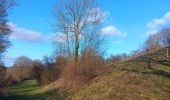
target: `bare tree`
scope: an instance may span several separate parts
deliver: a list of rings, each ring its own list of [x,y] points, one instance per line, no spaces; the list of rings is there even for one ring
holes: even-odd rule
[[[170,44],[170,27],[166,27],[168,28],[164,28],[157,33],[159,33],[161,37],[161,41],[163,45],[168,45],[168,47],[166,49],[166,57],[169,58]]]
[[[158,32],[161,36],[161,42],[165,45],[170,45],[170,27],[166,27],[168,28],[164,28]]]
[[[151,68],[151,61],[149,53],[149,49],[146,50],[146,54],[147,66],[149,68]]]
[[[18,57],[15,61],[14,64],[14,68],[15,68],[20,80],[27,79],[33,78],[32,77],[33,64],[34,64],[32,60],[29,58],[25,56],[20,56],[22,57]]]
[[[149,36],[147,39],[144,44],[145,48],[146,51],[146,49],[153,50],[161,47],[161,40],[160,42],[161,39],[160,34],[156,34],[158,33],[150,35]]]
[[[8,37],[11,31],[10,30],[10,29],[7,24],[8,21],[7,18],[8,13],[6,12],[10,9],[9,8],[13,6],[12,4],[13,4],[11,0],[0,0],[0,86],[1,86],[5,78],[5,66],[4,68],[2,58],[3,54],[8,47],[9,47],[10,43],[8,39]]]
[[[120,61],[125,60],[129,57],[127,54],[123,53],[123,54],[112,55],[108,58],[107,58],[106,62],[107,60],[107,63],[115,63]]]
[[[101,32],[101,26],[103,21],[104,15],[100,9],[100,8],[97,7],[95,3],[95,0],[64,0],[62,4],[64,5],[59,5],[55,6],[54,12],[55,20],[56,20],[54,25],[56,30],[62,33],[57,33],[59,34],[64,34],[65,38],[64,37],[64,42],[66,46],[65,48],[67,53],[67,56],[71,58],[74,58],[75,63],[76,62],[78,61],[78,57],[80,53],[80,50],[85,50],[83,49],[91,48],[95,47],[97,52],[97,50],[101,45],[102,40],[100,32]]]
[[[8,20],[7,18],[8,14],[8,10],[12,7],[13,7],[15,3],[14,4],[14,0],[0,0],[0,60],[2,60],[3,53],[4,53],[6,49],[10,46],[10,41],[8,40],[8,36],[9,36],[11,32],[10,28],[7,24]],[[1,62],[2,64],[2,61]]]

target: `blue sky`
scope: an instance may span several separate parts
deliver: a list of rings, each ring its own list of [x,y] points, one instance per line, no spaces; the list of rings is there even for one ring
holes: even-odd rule
[[[168,0],[97,0],[97,3],[100,8],[106,15],[105,22],[103,28],[103,33],[109,37],[107,43],[104,48],[107,48],[106,56],[111,55],[109,54],[127,53],[138,48],[140,44],[144,42],[148,35],[148,34],[152,34],[160,29],[160,27],[165,26],[170,24],[170,5],[169,7],[170,1]],[[29,57],[33,59],[41,59],[45,55],[52,55],[54,48],[49,38],[51,36],[54,34],[53,28],[51,26],[51,22],[53,22],[52,11],[53,8],[56,3],[60,3],[56,0],[17,0],[17,5],[14,9],[10,11],[9,19],[9,23],[14,31],[10,38],[12,42],[13,46],[7,50],[5,59],[5,63],[8,67],[12,64],[16,57],[24,55]]]

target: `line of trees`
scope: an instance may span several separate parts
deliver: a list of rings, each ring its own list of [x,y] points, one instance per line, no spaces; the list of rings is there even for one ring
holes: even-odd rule
[[[3,86],[5,83],[5,75],[6,67],[5,69],[4,64],[2,60],[4,53],[9,46],[10,46],[10,42],[8,38],[11,32],[10,28],[7,23],[8,21],[7,17],[8,15],[8,11],[13,7],[15,3],[14,4],[14,0],[0,0],[0,86]]]
[[[144,44],[145,49],[148,48],[146,49],[152,50],[157,49],[163,46],[170,45],[170,27],[168,27],[161,29],[161,30],[154,34],[149,35],[149,36]]]
[[[167,50],[165,52],[166,56],[165,54],[164,56],[168,57],[170,49],[169,47],[170,45],[170,27],[167,27],[163,28],[157,32],[153,34],[150,34],[147,38],[145,42],[143,43],[142,47],[139,48],[139,49],[131,51],[131,53],[130,54],[126,54],[112,55],[108,58],[107,59],[106,61],[109,63],[112,63],[121,61],[125,59],[129,59],[132,58],[145,54],[147,55],[148,52],[156,50],[162,48],[160,47],[168,46]]]
[[[60,56],[59,56],[54,59],[55,58],[45,56],[42,61],[38,60],[32,60],[28,57],[24,56],[21,56],[17,58],[16,59],[13,66],[9,68],[6,68],[6,71],[3,72],[5,81],[4,80],[5,85],[10,85],[26,80],[32,79],[36,79],[40,85],[48,84],[52,82],[57,80],[63,71],[63,70],[67,64],[67,59]]]

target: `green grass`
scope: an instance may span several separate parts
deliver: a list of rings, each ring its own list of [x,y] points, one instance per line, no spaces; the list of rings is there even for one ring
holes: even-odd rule
[[[108,66],[107,70],[94,79],[91,83],[88,84],[83,86],[78,90],[64,91],[66,92],[62,94],[64,95],[59,95],[56,90],[63,84],[64,84],[62,80],[58,80],[46,86],[39,87],[36,81],[37,80],[30,80],[19,83],[13,86],[9,87],[10,91],[13,95],[9,96],[6,100],[125,100],[170,100],[170,61],[165,60],[161,60],[164,59],[166,54],[164,49],[156,51],[150,54],[150,59],[152,60],[152,64],[151,62],[152,67],[147,69],[146,55],[137,58],[130,61],[120,62],[122,63],[113,64],[112,66]]]
[[[108,70],[106,71],[102,74],[92,81],[92,83],[84,86],[69,97],[75,100],[88,100],[86,99],[93,100],[144,100],[169,100],[170,98],[170,57],[169,60],[166,57],[166,48],[164,48],[151,53],[148,56],[151,61],[151,68],[147,68],[147,55],[144,55],[131,60],[115,64],[111,65],[113,66],[108,66]]]
[[[87,85],[83,87],[74,94],[71,98],[73,98],[77,100],[88,100],[86,99],[93,100],[115,100],[113,99],[120,100],[124,99],[129,100],[169,100],[170,96],[170,66],[166,66],[161,64],[153,64],[152,68],[150,69],[145,67],[146,62],[141,61],[127,61],[129,62],[125,62],[113,65],[111,69],[113,70],[109,70],[102,75],[97,78],[89,85]]]
[[[28,80],[20,83],[18,83],[14,85],[9,87],[10,91],[10,93],[15,94],[25,94],[30,92],[31,91],[38,89],[39,87],[36,80]]]
[[[40,89],[41,88],[38,84],[36,80],[26,80],[26,81],[19,83],[16,84],[12,86],[8,87],[10,94],[8,97],[3,97],[2,99],[7,100],[61,100],[62,98],[62,96],[58,95],[56,91],[54,91],[50,90],[52,91],[34,92]],[[1,98],[0,99],[1,100]]]

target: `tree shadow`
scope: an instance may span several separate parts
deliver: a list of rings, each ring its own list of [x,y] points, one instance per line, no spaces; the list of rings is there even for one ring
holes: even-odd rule
[[[124,70],[138,73],[146,74],[150,74],[157,75],[170,79],[170,73],[163,70],[159,70],[151,68],[148,69],[151,71],[143,71],[143,72],[138,70],[132,69],[121,69]]]
[[[170,62],[165,60],[160,60],[162,61],[158,61],[159,64],[170,67]]]
[[[14,92],[19,94],[20,93],[24,93],[32,91],[37,90],[36,88],[34,89],[29,89],[16,92]]]
[[[16,87],[12,87],[12,89],[18,89],[23,88],[36,87],[37,85],[38,84],[35,84],[31,85],[21,85]]]
[[[49,91],[51,92],[46,92],[38,94],[31,94],[33,95],[27,94],[21,94],[23,95],[19,94],[21,95],[17,94],[19,95],[15,94],[6,96],[0,96],[0,100],[47,100],[45,99],[52,100],[63,100],[63,96],[59,95],[60,94],[56,92],[58,91]]]
[[[145,74],[152,74],[162,76],[166,78],[170,79],[170,73],[167,72],[163,70],[152,69],[152,71],[150,72],[142,72]]]

